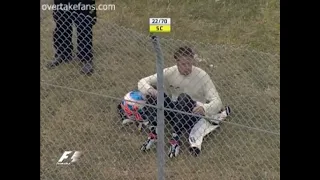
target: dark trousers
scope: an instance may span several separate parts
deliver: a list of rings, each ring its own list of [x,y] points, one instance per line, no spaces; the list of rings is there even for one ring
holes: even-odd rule
[[[176,112],[171,112],[169,116],[166,116],[166,119],[168,119],[170,123],[171,126],[173,126],[173,133],[178,134],[176,135],[181,136],[182,132],[187,132],[185,133],[190,134],[191,131],[194,126],[194,125],[201,119],[195,116],[189,115],[188,115]]]
[[[191,130],[194,126],[200,119],[201,118],[191,115],[187,115],[183,113],[173,111],[165,110],[164,113],[165,118],[169,123],[173,129],[173,133],[177,134],[179,136],[183,133],[181,132],[186,132],[189,134]],[[164,95],[164,107],[166,108],[175,110],[183,112],[192,113],[193,108],[196,106],[196,102],[192,100],[189,96],[185,94],[181,94],[178,98],[178,101],[173,101],[170,97],[165,94]],[[148,120],[150,124],[152,127],[156,127],[157,125],[157,108],[156,108],[146,105],[142,110],[143,114],[141,114],[144,119]],[[146,104],[156,105],[157,104],[156,99],[149,96],[147,96],[147,100]],[[118,111],[122,119],[126,118],[122,110],[120,105],[118,105]],[[152,128],[151,131],[155,134],[156,134],[155,129],[156,128]]]
[[[73,50],[72,35],[72,31],[73,23],[75,24],[77,32],[77,57],[82,61],[91,62],[93,57],[92,47],[93,45],[92,40],[92,36],[93,18],[84,15],[80,13],[68,11],[61,10],[57,10],[53,12],[53,16],[56,26],[54,30],[53,39],[55,51],[55,58],[62,60],[71,60],[73,56],[72,55]]]

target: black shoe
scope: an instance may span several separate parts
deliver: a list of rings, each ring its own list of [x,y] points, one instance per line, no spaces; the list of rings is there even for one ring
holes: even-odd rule
[[[60,59],[54,59],[54,60],[47,64],[47,68],[50,69],[52,69],[58,66],[62,63],[62,60]]]
[[[81,68],[81,73],[87,75],[91,75],[92,74],[94,70],[93,67],[93,63],[91,62],[86,62],[82,63],[83,65],[82,70]]]
[[[68,63],[72,61],[72,58],[64,60],[60,59],[55,59],[49,63],[47,64],[47,68],[50,69],[52,69],[58,66],[62,63],[65,62],[63,63]]]
[[[198,156],[200,154],[201,150],[198,148],[194,147],[190,147],[189,149],[190,153],[194,156]]]

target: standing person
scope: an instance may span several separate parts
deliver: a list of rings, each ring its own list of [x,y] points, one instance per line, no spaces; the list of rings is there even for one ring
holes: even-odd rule
[[[182,129],[187,128],[189,136],[190,152],[194,155],[198,155],[201,150],[202,141],[205,136],[219,127],[221,120],[224,120],[230,113],[230,107],[224,107],[215,86],[210,77],[205,71],[197,67],[193,66],[194,58],[194,54],[191,48],[187,47],[181,47],[173,54],[177,64],[174,66],[164,69],[164,87],[165,93],[169,95],[173,101],[177,102],[176,110],[182,110],[186,107],[193,108],[184,110],[184,112],[189,112],[208,117],[213,117],[216,119],[209,121],[203,118],[196,118],[195,116],[185,115],[178,113],[169,113],[165,116],[169,121],[173,121],[174,129],[170,143],[169,157],[174,157],[178,155],[180,147],[180,138]],[[154,88],[157,84],[157,75],[155,74],[141,79],[138,83],[138,87],[139,91],[146,95],[157,96],[157,90]],[[149,149],[151,145],[157,140],[156,128],[151,128],[151,132],[147,140],[143,145],[142,150]]]
[[[53,12],[53,18],[56,24],[54,31],[53,38],[53,43],[55,51],[54,60],[50,62],[47,66],[50,70],[64,62],[70,62],[73,58],[72,28],[73,23],[75,24],[77,33],[77,58],[81,61],[82,65],[81,73],[89,75],[89,74],[93,73],[93,42],[92,44],[93,34],[92,29],[96,22],[97,15],[95,5],[95,0],[54,0],[54,4],[56,7]]]

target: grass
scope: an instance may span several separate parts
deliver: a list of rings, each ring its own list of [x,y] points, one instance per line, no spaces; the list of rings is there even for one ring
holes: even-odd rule
[[[173,65],[172,53],[175,48],[185,44],[193,47],[204,61],[196,64],[209,73],[214,81],[224,103],[232,106],[233,114],[220,130],[207,136],[203,144],[203,150],[200,157],[194,158],[187,153],[185,144],[180,156],[175,159],[166,159],[166,179],[180,180],[185,179],[199,180],[212,179],[226,180],[255,179],[280,179],[280,136],[271,133],[280,131],[280,103],[279,86],[280,82],[279,37],[279,1],[269,0],[222,0],[218,1],[208,0],[156,0],[142,0],[102,1],[97,0],[97,3],[116,4],[116,11],[98,11],[99,18],[94,30],[95,66],[96,72],[90,77],[80,75],[78,63],[73,62],[49,71],[44,65],[53,58],[52,35],[54,24],[50,12],[43,12],[43,18],[41,22],[41,108],[41,179],[54,179],[133,179],[137,180],[156,179],[157,175],[156,156],[155,149],[146,154],[139,151],[140,145],[147,138],[145,133],[138,134],[133,126],[122,126],[115,109],[118,100],[127,92],[135,88],[139,79],[155,72],[155,55],[148,37],[148,17],[172,17],[172,33],[161,36],[161,46],[164,54],[166,67]],[[58,159],[67,150],[80,150],[84,154],[76,164],[69,166],[55,166]],[[254,129],[260,129],[270,132],[263,132]],[[242,127],[235,124],[251,127],[251,128]],[[213,64],[213,68],[208,67]]]

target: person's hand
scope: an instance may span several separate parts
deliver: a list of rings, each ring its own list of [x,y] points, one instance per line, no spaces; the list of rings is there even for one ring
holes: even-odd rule
[[[148,94],[154,97],[157,97],[157,93],[158,93],[156,89],[152,88],[149,88],[147,92],[148,92]]]
[[[203,115],[205,115],[205,111],[203,107],[204,106],[197,106],[193,109],[193,113],[201,115],[205,116]]]

